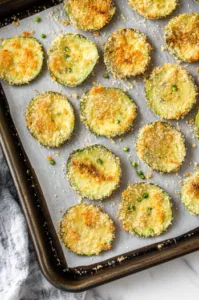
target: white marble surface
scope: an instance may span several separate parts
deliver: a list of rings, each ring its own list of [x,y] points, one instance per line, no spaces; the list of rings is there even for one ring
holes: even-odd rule
[[[167,299],[172,300],[192,300],[199,299],[199,251],[160,265],[116,281],[88,291],[85,296],[85,300],[161,300]]]

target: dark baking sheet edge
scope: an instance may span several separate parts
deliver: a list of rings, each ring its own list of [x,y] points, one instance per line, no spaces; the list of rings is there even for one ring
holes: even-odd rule
[[[1,131],[0,141],[18,193],[20,201],[28,226],[31,238],[32,238],[40,267],[47,280],[57,287],[70,292],[80,292],[131,274],[195,251],[199,249],[199,227],[183,235],[170,240],[167,240],[161,243],[161,248],[156,244],[133,251],[105,261],[98,264],[94,264],[87,267],[68,268],[51,219],[45,200],[33,169],[30,164],[21,144],[15,127],[11,118],[7,102],[1,86],[0,87],[0,99],[1,103],[0,112],[0,133]],[[6,16],[6,12],[15,13],[20,10],[17,16],[19,18],[27,17],[27,7],[29,7],[28,13],[31,14],[31,7],[39,2],[41,6],[41,1],[35,0],[0,0],[0,16],[7,17],[6,22],[9,23],[13,20],[12,16]],[[56,1],[48,1],[42,1],[45,7],[49,7],[58,3]],[[42,10],[42,7],[37,5],[33,9]],[[26,7],[24,10],[24,2]]]

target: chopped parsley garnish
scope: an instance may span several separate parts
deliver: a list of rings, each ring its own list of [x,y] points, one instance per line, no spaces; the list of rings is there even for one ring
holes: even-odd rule
[[[41,19],[40,17],[35,17],[35,19],[34,19],[36,23],[38,23],[42,20]]]
[[[129,148],[127,147],[125,147],[123,148],[124,152],[128,152],[129,150]]]
[[[151,215],[152,209],[153,208],[149,207],[147,209],[147,215]]]
[[[145,178],[145,176],[142,170],[140,169],[138,169],[137,172],[138,176],[142,179],[144,180]]]
[[[139,202],[141,202],[142,201],[142,197],[138,197],[137,200]]]
[[[153,234],[154,233],[154,229],[153,228],[149,228],[149,233]]]
[[[51,165],[55,165],[55,161],[52,159],[50,159],[49,162]]]
[[[108,79],[109,78],[109,74],[107,73],[106,73],[102,76],[106,79]]]
[[[173,93],[174,92],[178,91],[178,89],[177,85],[173,85],[172,88]]]
[[[103,163],[103,162],[99,157],[97,160],[97,164],[98,163],[102,165]]]
[[[130,210],[131,210],[135,211],[136,209],[135,205],[131,204],[130,204],[128,208]]]
[[[144,198],[148,198],[149,196],[149,194],[147,193],[145,193],[141,196]]]
[[[131,163],[134,168],[136,168],[138,166],[137,162],[134,161]]]

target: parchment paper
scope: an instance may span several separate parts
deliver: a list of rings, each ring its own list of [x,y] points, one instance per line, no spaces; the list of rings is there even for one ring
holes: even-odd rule
[[[198,155],[198,149],[191,146],[194,144],[199,145],[190,129],[187,122],[195,116],[197,109],[197,105],[193,110],[184,120],[172,123],[180,128],[186,137],[187,157],[178,174],[164,175],[152,172],[152,177],[149,181],[158,184],[172,196],[174,219],[173,224],[168,231],[159,237],[146,239],[135,237],[123,231],[120,223],[117,219],[118,204],[120,200],[122,191],[127,187],[128,183],[140,181],[130,161],[139,161],[135,149],[135,143],[139,128],[145,124],[159,119],[146,105],[143,78],[134,80],[125,81],[117,80],[110,75],[110,79],[104,79],[103,74],[107,71],[103,65],[102,52],[103,43],[112,32],[119,28],[126,27],[137,28],[146,34],[153,47],[153,51],[151,68],[166,63],[176,63],[175,59],[167,52],[160,50],[164,43],[163,39],[164,27],[172,17],[180,13],[194,11],[199,12],[199,4],[192,0],[180,0],[180,5],[171,17],[161,20],[146,20],[130,8],[126,0],[117,0],[117,13],[110,24],[102,30],[100,36],[76,30],[72,25],[66,26],[60,23],[66,18],[62,4],[20,21],[20,26],[9,25],[0,29],[0,37],[5,38],[19,35],[24,31],[35,31],[34,36],[40,40],[46,51],[54,38],[62,32],[79,32],[97,43],[100,54],[100,61],[94,70],[94,74],[87,79],[83,84],[76,88],[67,88],[52,81],[46,67],[46,59],[44,71],[35,81],[25,86],[14,87],[2,82],[3,88],[8,100],[12,116],[24,148],[37,175],[40,183],[56,230],[62,215],[67,208],[78,203],[79,198],[69,185],[65,177],[66,162],[70,153],[74,150],[88,145],[97,143],[105,145],[121,158],[122,170],[123,170],[121,187],[113,196],[103,202],[95,201],[94,203],[103,207],[105,211],[111,215],[117,227],[115,241],[112,250],[95,257],[80,257],[63,248],[69,267],[92,264],[153,243],[177,236],[195,228],[199,225],[199,218],[190,214],[183,206],[179,195],[175,193],[180,190],[179,184],[186,173],[194,171],[194,162],[199,162]],[[112,141],[102,137],[97,137],[90,133],[81,123],[79,119],[79,99],[84,92],[91,88],[93,82],[98,82],[106,86],[120,87],[126,90],[138,106],[138,115],[134,130],[122,139]],[[47,149],[39,145],[26,128],[24,114],[26,106],[35,95],[37,91],[47,91],[50,90],[60,92],[68,97],[75,109],[76,115],[76,129],[73,138],[63,148],[56,150]],[[195,78],[198,84],[197,64],[184,64]],[[56,162],[53,167],[46,159],[47,155],[52,155]],[[139,166],[146,173],[151,173],[150,169],[141,161]],[[35,16],[41,16],[41,22],[37,24],[34,20]],[[123,151],[124,146],[130,148],[129,154]],[[43,32],[48,36],[45,40],[40,37]],[[56,156],[56,152],[60,152],[60,156]]]

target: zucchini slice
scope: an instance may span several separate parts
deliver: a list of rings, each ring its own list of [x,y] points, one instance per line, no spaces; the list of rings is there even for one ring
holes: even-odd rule
[[[182,188],[182,195],[181,199],[186,208],[193,214],[195,215],[199,215],[199,169],[198,169],[188,178],[184,181],[184,184]]]
[[[48,65],[52,79],[66,86],[70,87],[74,87],[82,83],[88,76],[92,71],[97,62],[99,57],[97,48],[95,44],[84,36],[77,34],[69,33],[67,34],[59,35],[52,43],[50,48],[48,51]]]
[[[115,189],[119,186],[121,174],[120,160],[108,149],[101,145],[93,145],[82,149],[78,149],[70,154],[67,164],[67,177],[69,182],[72,187],[81,197],[85,197],[92,200],[101,200],[111,195]]]
[[[96,31],[101,29],[102,28],[111,21],[112,18],[115,13],[116,9],[113,0],[80,0],[82,1],[76,0],[66,0],[65,2],[65,6],[66,12],[69,18],[71,23],[78,29],[86,31]]]
[[[136,183],[134,184],[130,184],[126,190],[122,194],[122,200],[119,206],[119,220],[123,222],[123,229],[129,232],[134,235],[137,235],[143,237],[148,237],[157,236],[166,231],[169,226],[172,222],[172,205],[170,196],[166,192],[156,185],[149,183]]]
[[[105,43],[104,50],[104,61],[108,71],[110,71],[112,74],[121,78],[125,78],[132,77],[143,74],[146,70],[148,66],[151,59],[150,54],[152,47],[147,41],[145,34],[135,29],[123,28],[125,29],[120,29],[114,32],[108,39]]]
[[[195,119],[195,130],[197,138],[199,139],[199,112],[198,112]]]
[[[12,38],[8,38],[3,41],[0,47],[0,78],[4,80],[11,85],[20,85],[27,84],[37,77],[40,73],[42,69],[44,57],[42,46],[36,39],[32,37],[27,37],[17,36]]]
[[[152,170],[167,173],[177,171],[180,167],[183,162],[186,155],[186,151],[184,139],[182,133],[172,126],[170,123],[157,121],[146,125],[141,129],[137,139],[136,148],[139,158],[143,160]]]
[[[120,89],[116,88],[106,88],[101,85],[97,87],[94,87],[81,98],[80,104],[81,120],[87,127],[90,131],[97,135],[111,137],[119,136],[129,131],[132,127],[134,121],[136,117],[136,105],[129,97],[125,92]]]
[[[152,19],[156,19],[163,18],[169,15],[175,10],[178,3],[178,1],[176,0],[133,0],[129,0],[129,4],[131,5],[133,9],[135,9],[138,13],[146,18]]]
[[[189,13],[191,14],[185,13],[187,14],[182,14],[175,17],[171,20],[165,28],[165,40],[167,44],[169,52],[174,55],[179,59],[185,62],[189,62],[190,63],[199,61],[199,13]]]
[[[33,137],[39,141],[43,146],[48,147],[59,147],[68,140],[69,140],[74,130],[75,120],[74,112],[72,107],[67,98],[59,93],[53,92],[44,92],[37,95],[30,101],[27,107],[25,115],[26,119],[26,124],[29,130]]]
[[[68,209],[63,216],[60,225],[60,237],[64,245],[71,251],[79,255],[84,255],[88,256],[95,255],[99,255],[101,251],[106,250],[110,250],[112,246],[112,243],[115,237],[115,228],[114,224],[112,220],[107,213],[106,213],[98,206],[85,203],[74,206]]]
[[[180,66],[170,64],[166,64],[161,67],[158,67],[153,70],[149,80],[146,81],[146,96],[148,100],[148,104],[156,114],[165,119],[178,119],[184,117],[192,108],[196,102],[197,88],[192,77],[185,68]]]

